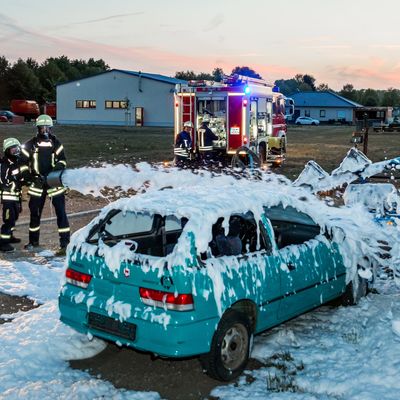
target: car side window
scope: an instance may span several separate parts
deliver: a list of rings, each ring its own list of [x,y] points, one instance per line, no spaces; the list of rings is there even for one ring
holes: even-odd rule
[[[290,206],[285,208],[281,205],[269,208],[265,208],[265,214],[270,220],[274,231],[275,239],[278,249],[281,249],[290,245],[300,245],[314,238],[321,233],[321,227],[315,223],[307,214],[301,212]]]
[[[238,256],[254,252],[258,250],[272,251],[272,247],[270,239],[261,222],[260,223],[260,229],[257,228],[257,224],[253,216],[249,213],[245,215],[232,215],[229,220],[229,227],[227,235],[223,227],[224,218],[219,218],[212,228],[212,240],[209,244],[210,252],[211,252],[210,256],[218,257],[227,256]],[[259,247],[257,250],[257,243],[259,243]],[[260,235],[258,241],[257,238],[258,234]],[[208,258],[203,255],[202,258]]]
[[[299,245],[304,243],[316,237],[320,232],[320,227],[315,225],[314,226],[298,224],[296,223],[282,221],[272,220],[271,222],[274,230],[276,243],[279,250],[287,246],[292,245]]]
[[[182,232],[182,231],[188,220],[187,218],[178,218],[172,215],[165,217],[164,233],[163,238],[165,242],[164,247],[164,255],[167,255],[171,253],[175,247]]]

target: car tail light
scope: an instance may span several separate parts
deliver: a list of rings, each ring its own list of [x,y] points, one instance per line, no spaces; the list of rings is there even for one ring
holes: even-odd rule
[[[73,285],[83,288],[87,288],[91,280],[92,276],[88,274],[82,273],[78,271],[68,268],[66,271],[66,278],[67,282]]]
[[[164,308],[171,310],[180,311],[186,311],[193,310],[194,306],[192,294],[176,294],[169,292],[160,291],[141,287],[139,291],[142,302],[147,305]]]

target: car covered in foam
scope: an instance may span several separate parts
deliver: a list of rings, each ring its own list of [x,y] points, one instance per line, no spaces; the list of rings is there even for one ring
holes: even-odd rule
[[[396,226],[400,224],[400,196],[399,192],[393,184],[389,183],[364,183],[362,184],[352,184],[348,185],[344,193],[343,198],[346,205],[351,206],[355,204],[362,204],[371,213],[375,221],[380,224],[392,226]]]
[[[59,297],[61,320],[78,331],[132,348],[166,357],[182,357],[199,356],[208,374],[214,378],[227,381],[239,375],[246,366],[251,350],[252,336],[340,296],[345,303],[354,303],[365,293],[368,274],[363,264],[367,246],[371,248],[371,258],[376,257],[373,243],[365,244],[376,224],[366,219],[355,218],[345,209],[333,209],[307,192],[281,181],[246,182],[238,180],[235,184],[223,186],[186,187],[150,192],[110,204],[89,224],[73,235],[68,251],[65,278]],[[227,238],[234,235],[235,247],[229,247]],[[360,225],[366,234],[360,236]]]

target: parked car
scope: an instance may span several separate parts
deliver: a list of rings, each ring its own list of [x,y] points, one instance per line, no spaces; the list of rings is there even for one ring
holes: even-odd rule
[[[395,226],[400,225],[400,193],[393,184],[387,183],[365,183],[361,184],[349,184],[344,192],[343,197],[345,204],[351,206],[358,203],[363,205],[366,207],[374,221],[381,225]]]
[[[80,332],[133,348],[166,357],[184,357],[199,356],[207,373],[217,380],[228,381],[238,376],[245,369],[251,349],[252,336],[340,296],[346,304],[355,302],[366,293],[366,281],[357,275],[357,291],[353,290],[352,281],[346,285],[346,269],[340,248],[331,235],[307,214],[290,205],[285,194],[278,196],[286,198],[285,203],[267,207],[268,198],[264,198],[265,186],[263,182],[261,195],[256,196],[254,190],[246,197],[245,188],[239,196],[236,186],[216,187],[197,193],[184,188],[150,192],[131,199],[123,199],[108,206],[87,226],[74,234],[68,249],[66,279],[59,296],[60,317],[63,322]],[[251,200],[251,207],[238,206]],[[304,205],[304,197],[295,200]],[[316,200],[319,207],[328,207]]]
[[[14,116],[15,118],[15,114],[11,111],[7,110],[0,110],[0,116],[2,116],[6,117],[8,122],[11,122],[13,118]]]
[[[395,116],[391,122],[389,122],[387,130],[390,131],[400,131],[400,119],[397,115],[396,118]]]
[[[319,125],[320,123],[320,121],[316,119],[309,117],[298,117],[295,122],[296,125]]]

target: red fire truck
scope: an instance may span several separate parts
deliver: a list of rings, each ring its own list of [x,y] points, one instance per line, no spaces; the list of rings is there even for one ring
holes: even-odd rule
[[[192,121],[194,128],[192,135],[193,148],[196,153],[197,131],[204,117],[210,120],[209,127],[220,139],[213,142],[213,149],[230,158],[240,152],[245,154],[247,149],[252,151],[259,156],[261,163],[271,163],[277,165],[284,161],[286,150],[286,134],[287,130],[285,117],[294,113],[294,104],[292,100],[279,93],[279,89],[261,79],[257,79],[239,75],[232,75],[220,83],[211,81],[190,81],[186,84],[177,84],[175,92],[175,138],[182,129],[185,121]]]

